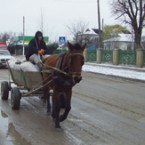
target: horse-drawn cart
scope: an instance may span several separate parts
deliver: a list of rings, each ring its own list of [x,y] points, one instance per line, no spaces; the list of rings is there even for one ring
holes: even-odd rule
[[[33,71],[23,70],[20,65],[22,64],[17,64],[17,62],[14,62],[16,63],[12,65],[16,67],[11,67],[9,63],[8,64],[8,69],[10,74],[9,81],[2,81],[1,84],[1,96],[2,100],[7,100],[9,96],[9,92],[12,92],[10,93],[11,97],[11,103],[12,109],[19,109],[20,105],[20,101],[22,97],[35,96],[39,96],[43,94],[43,92],[42,88],[44,87],[43,82],[42,76],[40,71],[37,70],[37,68],[35,69],[34,70],[35,66],[29,62],[25,62],[25,66],[28,65],[30,65]]]
[[[81,75],[82,67],[84,63],[84,59],[83,52],[87,44],[81,45],[77,43],[72,45],[72,44],[68,42],[67,44],[68,46],[68,52],[58,55],[52,55],[43,60],[42,61],[43,65],[46,69],[46,72],[43,72],[43,79],[40,71],[32,71],[32,69],[34,65],[32,63],[32,67],[28,70],[27,71],[28,65],[19,69],[8,66],[11,75],[12,81],[5,81],[1,83],[1,95],[3,100],[7,100],[9,95],[9,91],[11,90],[11,100],[12,108],[15,109],[19,109],[21,97],[26,96],[39,95],[43,93],[44,95],[44,99],[47,100],[47,112],[51,112],[52,117],[55,121],[55,127],[58,128],[60,127],[60,122],[64,121],[66,119],[71,108],[71,102],[72,90],[73,86],[74,86],[81,81],[82,77]],[[52,99],[51,105],[50,106],[50,101],[49,90],[51,89],[53,90]],[[18,85],[14,87],[13,88],[12,83]],[[60,111],[63,106],[63,113],[61,112]],[[22,69],[25,68],[24,70]]]

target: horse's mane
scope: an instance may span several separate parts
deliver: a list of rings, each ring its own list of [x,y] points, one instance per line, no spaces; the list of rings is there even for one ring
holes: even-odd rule
[[[73,42],[75,43],[71,44],[74,48],[75,49],[80,50],[84,50],[86,46],[86,43],[82,42]],[[68,44],[70,44],[69,42]]]

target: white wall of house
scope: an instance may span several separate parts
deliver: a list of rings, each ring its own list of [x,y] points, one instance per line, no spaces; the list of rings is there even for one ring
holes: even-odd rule
[[[117,48],[123,50],[132,50],[133,48],[133,43],[134,39],[132,35],[130,34],[118,34],[118,36],[116,37],[111,38],[103,41],[104,45],[104,49],[108,49],[106,50],[110,49],[114,49]]]

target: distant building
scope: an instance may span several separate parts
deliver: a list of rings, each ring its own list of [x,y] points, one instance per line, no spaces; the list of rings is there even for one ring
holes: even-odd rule
[[[17,45],[23,45],[23,36],[18,36],[14,38],[14,43]],[[35,37],[33,36],[24,36],[24,45],[28,45],[29,41]],[[44,40],[46,43],[47,44],[48,44],[49,38],[45,36],[44,35]]]
[[[87,47],[88,50],[94,50],[98,48],[99,34],[99,33],[98,29],[88,29],[90,28],[86,29],[87,30],[83,33],[78,34],[77,39],[77,41],[81,42],[82,41],[87,43],[88,44]],[[102,34],[102,31],[101,32]]]
[[[118,34],[118,36],[108,39],[103,41],[104,45],[104,49],[110,50],[108,49],[113,49],[117,48],[123,50],[133,50],[134,46],[134,38],[132,34],[126,34],[120,33],[122,34]]]

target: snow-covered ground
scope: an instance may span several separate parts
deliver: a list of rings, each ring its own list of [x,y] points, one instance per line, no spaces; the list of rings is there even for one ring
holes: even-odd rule
[[[103,64],[89,63],[85,63],[85,65],[83,67],[83,71],[85,71],[97,73],[108,75],[116,76],[132,79],[140,80],[145,81],[145,68],[141,68],[130,66],[124,66],[120,65],[122,66],[119,65],[117,66],[109,64]]]

